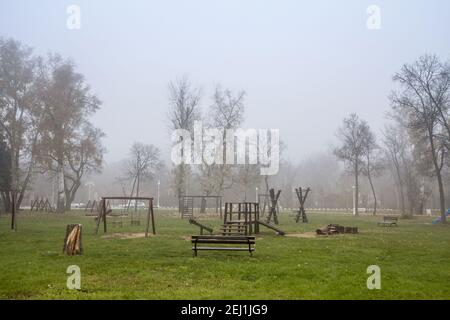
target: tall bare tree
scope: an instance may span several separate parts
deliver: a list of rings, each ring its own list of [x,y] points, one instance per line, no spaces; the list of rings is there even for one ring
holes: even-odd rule
[[[368,126],[365,132],[364,145],[364,165],[362,168],[362,174],[367,177],[369,182],[374,200],[373,215],[376,215],[377,207],[377,197],[374,184],[373,178],[379,175],[382,169],[382,165],[381,161],[379,157],[379,147],[376,141],[375,135]]]
[[[355,214],[358,215],[359,193],[359,175],[363,168],[365,160],[365,155],[368,135],[370,131],[370,129],[366,121],[362,120],[355,114],[351,114],[348,118],[344,118],[342,127],[338,131],[337,136],[340,141],[341,146],[334,149],[334,154],[347,165],[347,170],[354,175],[355,199]]]
[[[390,98],[394,109],[403,115],[404,123],[412,137],[411,141],[416,145],[417,149],[422,151],[422,155],[428,158],[432,164],[433,170],[433,174],[437,181],[441,216],[441,222],[446,224],[446,218],[445,213],[446,209],[444,188],[442,176],[442,171],[448,151],[450,132],[447,121],[448,117],[448,98],[450,78],[448,72],[448,67],[442,64],[436,56],[424,55],[413,63],[403,65],[400,71],[394,75],[393,80],[400,85],[400,89],[393,92]]]
[[[398,190],[398,196],[402,215],[406,215],[405,194],[405,185],[403,175],[403,168],[405,156],[407,145],[406,137],[403,131],[397,127],[393,125],[387,125],[383,133],[384,137],[383,142],[385,152],[389,161],[391,170],[393,171],[396,183]]]
[[[193,87],[188,77],[185,76],[173,82],[169,82],[169,110],[168,114],[169,126],[169,130],[173,131],[178,129],[191,130],[193,129],[194,121],[199,120],[201,116],[200,107],[200,89]],[[179,200],[186,191],[186,180],[190,170],[185,163],[181,163],[174,168],[174,181],[177,197],[178,195]]]
[[[213,102],[210,107],[207,122],[207,127],[217,129],[222,132],[222,146],[224,151],[222,164],[219,163],[207,164],[204,160],[200,168],[200,181],[203,194],[208,195],[214,194],[219,195],[226,189],[230,188],[233,184],[233,176],[234,170],[232,165],[225,164],[226,154],[226,130],[235,129],[241,125],[244,119],[245,106],[244,105],[245,91],[242,90],[235,93],[228,89],[223,89],[219,84],[215,89],[213,97]],[[201,209],[204,210],[206,203],[202,201]]]

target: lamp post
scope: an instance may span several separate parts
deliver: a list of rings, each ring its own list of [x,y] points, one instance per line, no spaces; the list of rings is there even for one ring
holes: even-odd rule
[[[157,185],[157,208],[160,208],[160,181],[158,178]]]
[[[258,187],[255,188],[256,194],[256,199],[255,201],[257,204],[258,200],[258,189],[259,191]]]

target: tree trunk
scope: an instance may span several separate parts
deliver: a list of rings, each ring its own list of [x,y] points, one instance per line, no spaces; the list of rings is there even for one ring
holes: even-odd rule
[[[12,208],[9,193],[7,192],[1,192],[2,200],[4,208],[3,208],[6,214],[7,213],[11,212]]]
[[[201,204],[200,213],[205,213],[206,211],[206,198],[203,198],[202,196],[201,200]]]
[[[377,205],[377,201],[376,194],[373,183],[371,177],[370,171],[368,171],[368,178],[371,188],[374,199],[373,215],[376,215]]]
[[[66,188],[68,190],[65,190],[65,209],[67,210],[71,210],[71,205],[73,202],[75,198],[77,192],[81,184],[81,183],[79,180],[77,183],[76,181],[70,190]]]
[[[445,202],[445,195],[444,190],[441,173],[440,170],[439,171],[437,174],[438,184],[440,200],[441,221],[442,224],[446,224],[447,223],[446,218],[445,211],[446,213]]]
[[[355,162],[354,169],[355,187],[355,193],[354,198],[355,196],[354,211],[354,215],[357,216],[359,215],[358,211],[359,199],[359,183],[358,178],[359,170],[357,160]]]
[[[65,207],[65,201],[64,182],[64,178],[63,167],[62,162],[58,163],[57,178],[58,182],[57,183],[58,187],[57,204],[57,213],[64,213]]]
[[[439,197],[440,202],[441,222],[442,224],[446,224],[446,218],[445,211],[446,213],[445,202],[445,194],[442,180],[441,169],[440,165],[439,165],[436,152],[434,142],[432,131],[429,128],[428,133],[429,137],[432,156],[433,164],[434,164],[435,172],[438,181]]]
[[[138,170],[137,179],[136,193],[136,197],[139,197],[140,181],[140,173]],[[138,205],[137,200],[135,200],[135,212],[137,211],[137,207]]]

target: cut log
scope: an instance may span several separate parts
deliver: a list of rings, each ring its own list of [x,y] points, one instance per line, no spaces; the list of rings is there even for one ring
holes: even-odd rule
[[[66,233],[64,241],[63,253],[65,253],[68,255],[81,255],[83,250],[82,243],[82,225],[80,224],[69,224],[66,229]]]

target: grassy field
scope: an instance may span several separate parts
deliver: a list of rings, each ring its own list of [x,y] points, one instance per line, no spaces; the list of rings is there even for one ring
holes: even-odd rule
[[[149,238],[124,239],[93,234],[94,218],[84,216],[84,212],[73,212],[62,215],[20,213],[17,233],[9,230],[9,217],[2,215],[0,219],[0,299],[427,299],[450,299],[450,227],[430,224],[431,218],[417,218],[409,220],[400,220],[398,228],[377,227],[376,222],[381,218],[368,216],[355,218],[349,215],[326,213],[310,213],[310,224],[295,224],[293,217],[286,213],[280,216],[280,228],[291,234],[310,234],[318,227],[331,223],[359,227],[360,234],[303,238],[299,237],[277,236],[271,230],[261,227],[262,231],[257,237],[256,250],[252,258],[246,252],[200,252],[198,258],[193,258],[188,236],[198,233],[198,228],[168,212],[156,211],[157,236]],[[65,229],[68,223],[83,223],[84,255],[72,257],[61,254]],[[82,290],[78,291],[66,289],[66,270],[69,265],[78,265],[81,269]],[[381,267],[381,290],[367,290],[367,267],[374,264]],[[130,226],[127,222],[123,228],[110,226],[109,233],[143,232],[143,226]],[[217,229],[221,223],[217,217],[202,220]]]

